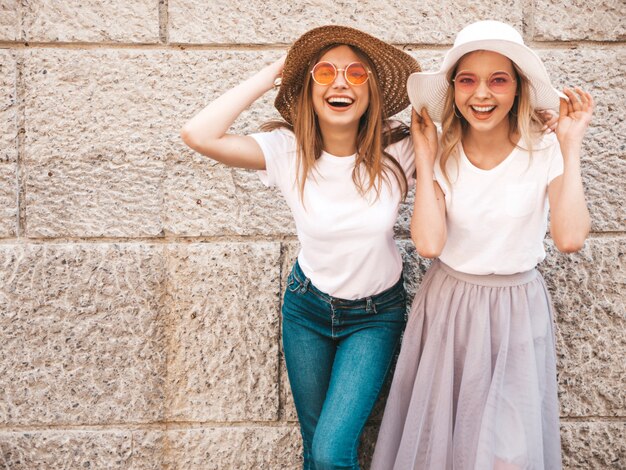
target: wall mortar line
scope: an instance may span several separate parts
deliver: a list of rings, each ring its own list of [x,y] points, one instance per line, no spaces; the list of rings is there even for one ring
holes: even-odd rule
[[[108,432],[161,431],[165,433],[169,431],[182,431],[212,428],[228,429],[245,428],[290,428],[298,426],[297,420],[273,421],[250,421],[221,422],[217,421],[169,421],[139,424],[119,423],[92,425],[4,425],[0,426],[0,433],[64,432]],[[626,425],[626,416],[594,416],[569,417],[565,416],[560,417],[560,423],[606,423]],[[376,426],[380,424],[380,420],[373,420],[367,422],[367,426]]]
[[[39,432],[44,433],[61,432],[65,431],[70,432],[114,432],[161,431],[165,433],[169,431],[179,431],[196,430],[217,428],[222,429],[256,428],[260,429],[269,428],[293,428],[298,426],[297,420],[280,422],[274,421],[255,421],[224,422],[214,422],[210,421],[202,422],[182,422],[170,421],[132,425],[134,424],[121,423],[93,425],[7,425],[0,426],[0,433],[32,433]]]
[[[297,236],[293,235],[280,235],[276,236],[268,235],[240,236],[236,235],[214,236],[179,236],[157,237],[27,237],[12,237],[0,238],[0,246],[6,246],[22,244],[38,245],[83,244],[121,244],[125,245],[142,244],[160,245],[210,243],[277,243],[298,241]],[[626,230],[591,231],[587,240],[606,239],[617,239],[626,237]],[[397,241],[407,241],[411,239],[409,233],[394,236]],[[547,236],[545,241],[551,241],[551,237]]]
[[[23,4],[24,0],[20,0],[17,5],[17,19],[18,35],[17,35],[20,39],[20,41],[26,41],[26,37],[24,25],[23,12]]]
[[[26,205],[25,198],[26,196],[24,168],[25,134],[25,96],[23,74],[23,69],[25,60],[23,53],[17,53],[15,58],[16,62],[15,90],[16,122],[16,127],[17,131],[16,140],[17,159],[16,164],[17,202],[17,239],[20,240],[25,237],[26,227]]]
[[[168,25],[169,19],[169,0],[159,0],[159,41],[164,44],[169,44],[169,29]]]
[[[290,44],[286,43],[259,43],[233,44],[219,43],[178,43],[172,42],[160,43],[84,42],[58,42],[14,41],[0,40],[0,49],[34,49],[85,50],[101,49],[110,50],[132,50],[143,51],[147,50],[178,51],[184,50],[191,51],[227,51],[238,52],[284,50],[288,48]],[[544,41],[538,40],[528,40],[525,44],[534,49],[569,49],[581,47],[598,48],[614,48],[619,50],[626,44],[625,40],[605,41],[583,40],[565,40],[561,41],[551,40]],[[409,43],[394,43],[393,45],[408,52],[424,50],[429,51],[447,51],[453,44]]]

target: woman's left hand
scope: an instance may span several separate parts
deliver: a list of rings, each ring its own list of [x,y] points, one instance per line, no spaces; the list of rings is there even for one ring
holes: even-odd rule
[[[538,111],[539,116],[543,123],[542,131],[546,134],[557,131],[556,130],[559,118],[558,113],[551,109],[547,109]]]
[[[561,146],[563,150],[577,150],[581,147],[584,134],[591,120],[594,105],[594,101],[590,94],[577,87],[574,91],[566,88],[564,92],[569,99],[568,101],[561,99],[560,104],[560,110],[556,134]]]
[[[424,107],[419,115],[413,108],[412,111],[410,130],[416,155],[416,164],[423,162],[428,163],[431,169],[433,167],[437,156],[438,142],[437,130],[435,125],[430,117],[426,108]]]

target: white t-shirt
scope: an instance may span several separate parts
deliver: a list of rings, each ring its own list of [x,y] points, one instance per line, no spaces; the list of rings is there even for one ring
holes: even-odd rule
[[[306,181],[304,189],[304,207],[300,196],[297,181],[296,150],[295,134],[286,129],[279,129],[268,133],[260,133],[251,135],[259,144],[265,157],[266,171],[260,172],[261,180],[268,186],[278,186],[293,214],[301,247],[298,258],[302,271],[318,289],[335,297],[352,300],[377,294],[393,286],[399,279],[402,269],[402,260],[393,239],[393,229],[397,216],[402,193],[393,175],[388,175],[392,185],[384,184],[377,200],[375,190],[360,196],[352,178],[355,156],[339,157],[323,152]],[[401,164],[410,186],[414,183],[414,156],[411,138],[406,138],[385,149]]]
[[[482,275],[491,274],[511,274],[530,270],[545,258],[544,239],[547,227],[548,204],[547,187],[552,180],[563,173],[563,160],[558,142],[554,135],[546,135],[537,140],[533,146],[532,159],[526,150],[516,147],[508,157],[496,167],[490,170],[479,169],[470,162],[459,143],[460,158],[449,157],[446,167],[452,190],[443,176],[438,160],[435,165],[435,178],[444,192],[447,214],[447,240],[440,257],[441,261],[460,272]]]

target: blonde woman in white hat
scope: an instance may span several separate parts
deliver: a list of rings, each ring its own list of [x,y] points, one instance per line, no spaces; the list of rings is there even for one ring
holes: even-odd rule
[[[288,278],[282,309],[283,343],[287,368],[303,438],[304,469],[358,469],[358,440],[386,377],[406,320],[406,296],[402,276],[402,260],[392,236],[400,202],[414,180],[414,154],[407,127],[389,123],[388,118],[410,105],[405,86],[409,74],[420,69],[416,61],[400,50],[356,29],[329,25],[307,32],[293,44],[286,58],[273,63],[214,101],[186,124],[182,132],[183,139],[192,149],[228,165],[259,170],[264,184],[278,187],[292,210],[301,247],[298,258]],[[286,122],[267,127],[267,131],[249,136],[227,134],[228,129],[244,109],[273,87],[276,78],[282,75],[282,83],[274,104]]]
[[[412,132],[416,153],[416,194],[411,230],[419,254],[435,259],[414,299],[371,467],[375,470],[533,470],[561,468],[554,337],[550,299],[542,277],[534,267],[546,257],[543,242],[550,207],[550,232],[557,249],[568,253],[581,249],[590,228],[580,169],[581,143],[592,116],[593,98],[581,89],[556,92],[539,57],[524,44],[516,29],[496,21],[482,21],[463,28],[438,73],[413,73],[408,81],[408,94],[415,110]],[[542,135],[537,110],[546,108],[561,109],[556,134]],[[439,142],[433,120],[443,123]]]

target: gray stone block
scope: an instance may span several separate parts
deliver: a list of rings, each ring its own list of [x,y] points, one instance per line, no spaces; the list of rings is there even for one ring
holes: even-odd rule
[[[561,426],[561,435],[563,458],[563,470],[594,469],[603,470],[616,469],[622,469],[626,467],[626,423],[622,422],[563,422]]]
[[[281,338],[280,385],[280,398],[282,418],[288,421],[297,421],[298,419],[289,382],[288,373],[286,368],[282,346],[282,329],[281,332]],[[295,240],[293,241],[283,242],[281,247],[282,251],[281,278],[281,309],[282,307],[282,297],[285,291],[287,282],[287,278],[296,260],[300,247],[299,241]]]
[[[8,237],[15,236],[17,232],[18,202],[17,159],[17,132],[16,63],[14,55],[10,51],[0,50],[0,237]],[[4,7],[0,7],[0,25],[2,20]]]
[[[6,50],[0,50],[0,158],[0,164],[5,163],[15,163],[17,160],[17,143],[16,139],[17,135],[17,92],[16,87],[17,71],[16,56],[12,51]]]
[[[165,262],[159,246],[94,244],[90,245],[22,245],[0,245],[0,407],[0,423],[7,425],[52,424],[90,424],[118,422],[143,422],[163,419],[165,368],[165,339],[161,317]]]
[[[94,0],[87,0],[67,2],[59,2],[51,0],[31,0],[22,3],[23,27],[27,41],[49,42],[53,41],[68,42],[116,42],[153,43],[159,41],[159,16],[157,3],[150,0],[137,0],[130,2],[119,0],[109,0],[105,2]]]
[[[570,1],[566,0],[539,0],[533,3],[532,15],[534,22],[535,40],[566,41],[586,40],[599,41],[623,41],[626,37],[626,3],[613,0]]]
[[[127,468],[134,470],[163,470],[166,462],[167,444],[167,437],[164,425],[162,430],[132,430],[132,455]]]
[[[626,284],[625,248],[624,238],[589,239],[581,253],[567,255],[555,253],[553,248],[541,266],[551,293],[556,313],[557,365],[561,411],[561,415],[569,417],[600,416],[625,416],[626,404],[626,364],[623,359],[626,355],[624,336],[626,329],[626,306],[624,296]]]
[[[626,105],[626,49],[614,47],[595,47],[585,46],[569,50],[561,49],[543,49],[538,51],[543,60],[556,88],[579,86],[593,95],[595,106],[593,119],[583,144],[582,163],[582,173],[594,231],[622,231],[626,229],[626,209],[623,202],[626,198],[626,187],[623,183],[626,179],[626,124],[621,111]]]
[[[159,79],[167,73],[167,58],[160,53],[140,53],[121,50],[44,50],[26,52],[24,72],[26,119],[26,133],[24,147],[24,177],[26,189],[26,231],[29,236],[158,236],[162,231],[161,214],[163,194],[161,185],[164,175],[164,161],[174,148],[174,131],[164,132],[172,123],[162,118],[165,92]]]
[[[240,427],[222,427],[167,431],[169,449],[166,470],[223,470],[227,469],[248,470],[266,469],[271,470],[296,470],[302,467],[301,452],[298,427],[294,426],[266,427],[249,425]]]
[[[0,40],[11,41],[19,40],[19,17],[18,13],[19,5],[19,0],[3,0],[2,4],[0,4]]]
[[[17,179],[17,163],[0,163],[0,237],[12,237],[17,234],[18,212],[18,204],[17,197],[18,192]]]
[[[288,235],[296,233],[290,211],[278,189],[265,187],[255,171],[231,168],[202,156],[186,154],[186,161],[172,161],[168,163],[166,180],[164,184],[165,198],[165,213],[164,222],[167,233],[183,236],[270,235]]]
[[[176,153],[167,161],[167,176],[164,182],[165,205],[164,220],[166,231],[177,235],[194,236],[274,234],[287,235],[295,232],[290,212],[278,190],[265,188],[254,171],[233,169],[193,152],[184,146],[177,133],[184,123],[222,93],[235,86],[276,58],[277,52],[219,52],[190,51],[176,57],[176,65],[172,67],[171,85],[178,88],[178,101],[175,113],[171,113]],[[231,132],[245,134],[256,132],[262,123],[280,117],[272,106],[276,91],[270,91],[241,115],[234,124]]]
[[[91,469],[124,470],[130,468],[140,468],[131,465],[133,450],[133,444],[131,432],[127,431],[77,431],[64,430],[58,431],[0,432],[0,465],[3,469],[18,470],[79,469]]]
[[[361,2],[334,2],[330,0],[291,2],[286,3],[275,0],[251,4],[242,0],[231,1],[223,0],[214,1],[211,8],[207,8],[205,3],[200,0],[169,0],[169,15],[170,40],[175,43],[263,44],[290,43],[309,29],[322,25],[337,24],[358,28],[392,43],[405,44],[425,43],[430,44],[451,43],[457,31],[467,24],[479,18],[494,18],[509,22],[521,27],[523,16],[523,2],[519,0],[499,0],[494,3],[475,2],[464,4],[462,8],[452,2],[442,2],[435,0],[425,0],[418,3],[398,0]]]
[[[23,175],[26,183],[25,211],[26,219],[26,234],[31,237],[153,237],[162,235],[160,212],[162,195],[160,189],[163,173],[163,162],[145,160],[129,161],[122,155],[112,155],[110,151],[106,157],[101,154],[95,155],[92,161],[60,156],[55,156],[44,162],[32,162],[27,165]]]
[[[168,247],[169,265],[168,332],[169,336],[168,367],[168,419],[179,421],[275,421],[278,417],[279,265],[280,247],[277,243],[225,244],[182,244]]]

